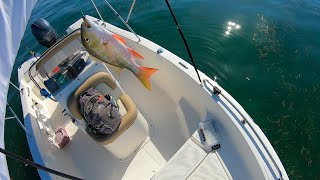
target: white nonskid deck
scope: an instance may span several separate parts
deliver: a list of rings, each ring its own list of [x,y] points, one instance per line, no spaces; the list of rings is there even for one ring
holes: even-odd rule
[[[173,138],[169,139],[160,133],[162,130],[156,127],[165,127],[166,121],[149,123],[150,128],[150,132],[149,136],[136,154],[127,160],[120,160],[107,150],[97,143],[90,137],[75,126],[68,117],[62,114],[63,108],[56,103],[49,100],[42,101],[31,93],[31,97],[38,105],[27,105],[36,107],[44,107],[36,112],[36,116],[31,112],[26,117],[25,122],[27,127],[32,129],[34,139],[29,139],[30,142],[34,142],[41,154],[39,158],[41,158],[45,165],[56,170],[87,179],[165,179],[165,177],[170,176],[170,172],[179,172],[175,170],[180,168],[180,174],[171,174],[171,177],[189,177],[193,179],[203,176],[204,179],[209,179],[201,173],[211,171],[214,166],[214,177],[221,179],[229,179],[227,171],[216,153],[207,154],[197,145],[189,139],[185,144],[178,143],[177,139]],[[64,125],[72,141],[63,149],[58,148],[52,141],[52,132],[47,129],[54,129]],[[157,146],[158,142],[164,142],[159,149]],[[55,179],[60,177],[49,174],[49,176]],[[174,131],[165,131],[173,135]],[[125,144],[122,148],[126,148]],[[179,150],[181,145],[183,147]]]
[[[192,105],[189,104],[187,99],[182,98],[178,104],[165,94],[161,87],[154,86],[154,95],[147,96],[137,101],[139,109],[148,123],[149,134],[145,141],[137,152],[124,160],[118,158],[102,146],[81,130],[72,122],[70,117],[64,113],[64,107],[58,103],[49,99],[45,99],[37,94],[37,90],[31,81],[27,84],[23,79],[19,82],[26,93],[22,94],[22,98],[26,127],[33,132],[32,137],[28,137],[29,145],[38,150],[32,152],[34,159],[51,168],[69,174],[86,179],[164,179],[169,176],[174,179],[189,178],[193,179],[203,176],[204,179],[211,179],[203,174],[214,169],[215,177],[221,179],[231,179],[227,169],[221,159],[219,160],[217,153],[207,153],[192,141],[190,137],[197,129],[199,121],[194,121],[194,118],[200,118],[192,110]],[[54,131],[60,127],[64,127],[71,138],[71,143],[61,150],[54,141]],[[51,177],[55,179],[60,177],[42,172],[40,172],[41,177],[45,179]],[[156,100],[158,108],[153,108],[147,104],[143,104],[142,101],[152,102]],[[125,71],[123,75],[127,75],[126,80],[133,77]],[[184,117],[186,113],[191,113],[187,119]],[[123,148],[130,148],[127,144],[123,144]],[[163,109],[170,109],[173,111],[167,111]],[[134,91],[129,93],[134,95]],[[123,87],[126,88],[125,82]],[[157,97],[161,94],[161,98]]]

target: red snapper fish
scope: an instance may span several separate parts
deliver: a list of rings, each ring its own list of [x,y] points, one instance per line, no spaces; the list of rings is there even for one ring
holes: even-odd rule
[[[121,37],[103,28],[97,23],[84,16],[83,18],[83,22],[81,25],[81,37],[82,43],[86,49],[91,55],[100,60],[108,64],[121,68],[125,68],[131,71],[141,82],[148,90],[151,90],[150,76],[154,73],[159,69],[145,67],[139,65],[135,62],[134,57],[141,59],[144,59],[139,53],[127,46],[125,40]]]

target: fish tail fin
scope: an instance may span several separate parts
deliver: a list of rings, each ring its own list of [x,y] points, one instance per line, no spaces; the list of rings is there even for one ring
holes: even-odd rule
[[[137,77],[148,90],[151,90],[150,77],[153,74],[158,71],[158,69],[145,67],[141,66],[139,68],[140,70],[138,74],[137,73]]]

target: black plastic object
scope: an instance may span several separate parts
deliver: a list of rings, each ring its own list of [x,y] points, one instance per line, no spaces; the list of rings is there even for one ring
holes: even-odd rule
[[[42,18],[37,19],[39,20],[34,21],[31,25],[31,29],[33,34],[39,43],[44,46],[48,48],[50,47],[57,42],[58,38],[58,36],[56,32],[49,22]]]
[[[49,80],[44,81],[44,84],[51,93],[53,93],[59,89],[59,87],[58,83],[51,78],[47,79]]]
[[[219,144],[217,144],[211,147],[212,150],[216,150],[221,148],[221,145]]]
[[[86,65],[86,63],[84,59],[82,58],[83,54],[84,53],[80,53],[80,54],[74,57],[67,65],[67,70],[68,70],[67,74],[70,79],[73,79],[77,77],[85,67]]]

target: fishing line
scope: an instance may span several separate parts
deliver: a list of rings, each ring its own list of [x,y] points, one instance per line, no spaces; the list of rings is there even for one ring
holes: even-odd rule
[[[36,55],[35,51],[33,51],[26,45],[24,45],[27,50],[29,51],[32,56],[38,59],[38,57]]]
[[[27,45],[22,41],[21,40],[21,45],[19,46],[24,46],[28,52],[33,56],[31,57],[35,57],[37,59],[39,58],[36,56],[36,52],[34,51],[31,50],[33,49],[30,49],[28,45]]]
[[[80,0],[78,0],[81,12],[82,16],[84,16],[83,10],[81,5]]]

